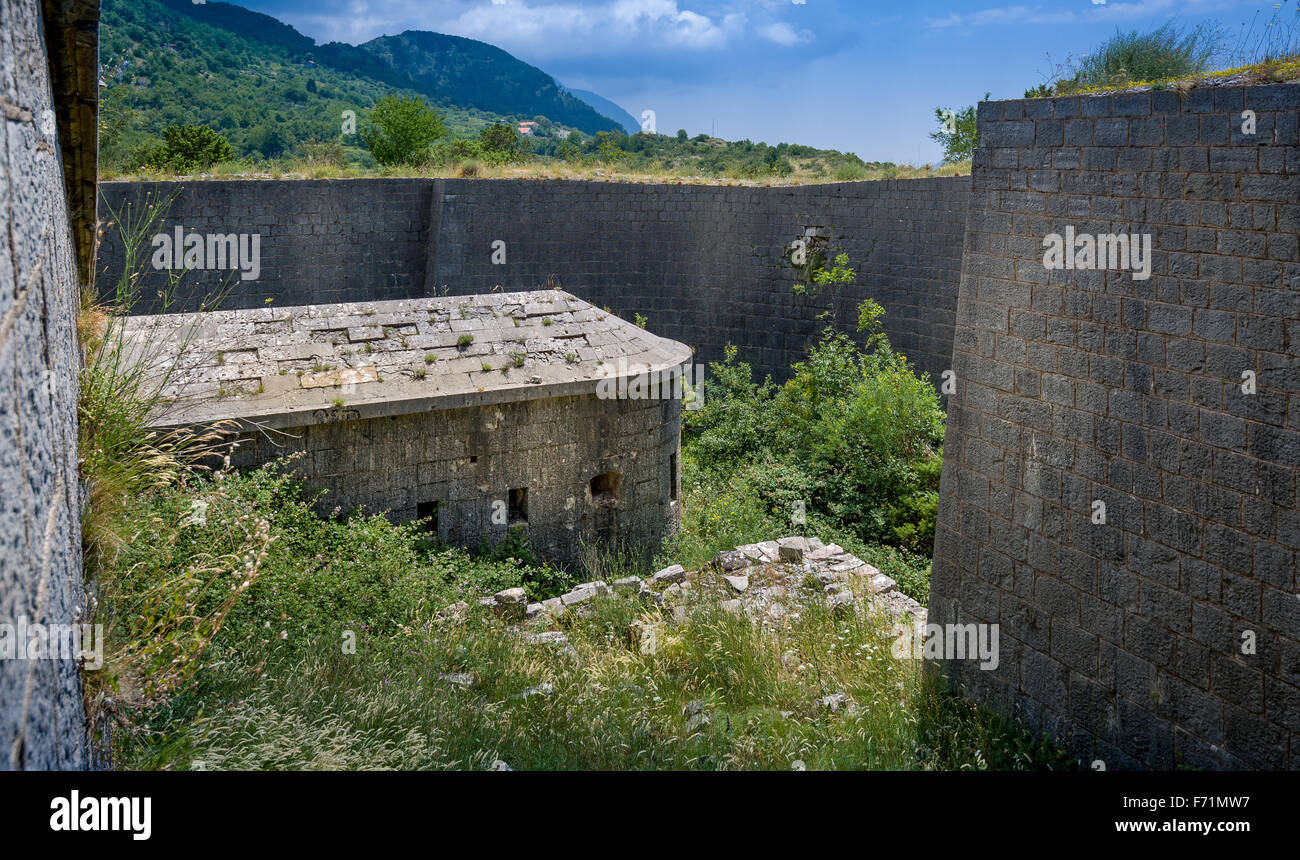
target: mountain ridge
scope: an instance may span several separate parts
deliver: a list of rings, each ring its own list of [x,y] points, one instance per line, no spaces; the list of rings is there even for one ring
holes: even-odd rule
[[[550,74],[485,41],[424,30],[407,30],[395,36],[383,35],[357,45],[334,41],[321,44],[274,17],[227,2],[194,3],[190,0],[157,0],[162,5],[187,18],[232,33],[246,40],[274,46],[294,57],[314,62],[347,74],[360,75],[399,89],[413,90],[437,105],[453,104],[490,113],[532,118],[538,115],[589,134],[621,128],[621,121],[607,116],[560,86]]]

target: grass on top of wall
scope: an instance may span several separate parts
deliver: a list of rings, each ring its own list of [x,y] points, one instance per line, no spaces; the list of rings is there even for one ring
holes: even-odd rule
[[[1191,76],[1148,81],[1126,81],[1090,86],[1060,94],[1084,94],[1118,92],[1146,89],[1186,92],[1199,87],[1253,85],[1284,83],[1300,83],[1300,55],[1284,58],[1267,60],[1233,68],[1201,73]]]
[[[252,163],[238,162],[218,164],[200,174],[180,176],[152,170],[123,171],[107,168],[101,171],[101,179],[115,181],[153,181],[179,179],[221,180],[254,179],[435,178],[529,179],[559,179],[654,184],[675,184],[759,187],[785,186],[896,179],[933,178],[970,175],[970,161],[935,166],[896,165],[880,168],[857,165],[843,165],[832,171],[796,162],[794,172],[787,176],[752,179],[739,174],[707,175],[684,173],[669,166],[658,165],[648,170],[635,170],[600,164],[575,164],[557,160],[540,160],[519,165],[490,165],[480,161],[459,162],[439,167],[366,168],[353,165],[321,164],[298,159]]]

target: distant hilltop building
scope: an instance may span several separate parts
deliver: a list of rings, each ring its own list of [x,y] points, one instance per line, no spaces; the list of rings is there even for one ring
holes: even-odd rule
[[[578,565],[586,549],[611,541],[647,559],[679,524],[680,398],[668,387],[630,385],[620,377],[655,378],[671,374],[690,362],[690,351],[558,290],[531,292],[133,317],[127,334],[156,368],[173,368],[166,395],[176,400],[158,424],[171,427],[235,421],[239,429],[232,465],[249,468],[292,453],[291,466],[311,488],[327,490],[318,505],[322,513],[360,508],[402,520],[424,519],[445,542],[470,546],[503,538],[513,528],[526,529],[528,545],[539,557],[560,565]]]
[[[518,128],[518,132],[522,135],[532,135],[538,124],[536,121],[527,121],[519,123]]]

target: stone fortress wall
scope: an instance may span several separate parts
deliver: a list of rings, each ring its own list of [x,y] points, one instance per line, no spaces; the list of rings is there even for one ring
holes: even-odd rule
[[[104,221],[162,200],[169,204],[161,233],[181,227],[202,234],[260,234],[260,271],[254,280],[226,271],[190,271],[167,309],[157,300],[168,279],[139,259],[145,270],[139,313],[195,309],[208,296],[221,295],[223,309],[397,299],[537,289],[552,283],[627,320],[643,313],[651,331],[695,348],[697,362],[718,360],[729,342],[762,374],[783,378],[826,324],[817,317],[828,310],[851,331],[858,300],[870,296],[886,307],[885,327],[894,345],[927,372],[938,373],[950,362],[969,181],[968,177],[787,187],[739,187],[542,180],[401,179],[103,183],[100,216]],[[811,231],[831,252],[846,251],[859,277],[834,297],[794,295],[796,273],[786,257],[793,242]],[[124,267],[117,231],[107,230],[100,258],[100,289],[111,291]],[[495,241],[504,242],[504,263],[493,263]]]
[[[1300,142],[1297,138],[1300,85],[1274,85],[982,103],[953,359],[957,391],[950,397],[930,608],[932,623],[1000,624],[1002,656],[994,672],[957,660],[945,667],[978,701],[1019,714],[1067,741],[1078,756],[1109,767],[1300,768],[1300,309]],[[1069,230],[1078,235],[1124,234],[1152,241],[1149,278],[1114,269],[1046,268],[1044,238]]]
[[[72,1],[43,11],[35,0],[8,0],[0,5],[0,124],[0,319],[0,619],[11,645],[27,645],[32,625],[69,625],[85,619],[80,532],[81,495],[77,466],[77,380],[80,359],[75,324],[81,278],[88,274],[89,250],[89,226],[75,208],[84,181],[94,186],[94,25],[98,7]],[[0,660],[0,769],[78,769],[92,764],[82,700],[81,674],[76,659],[33,659],[16,651]],[[90,22],[89,91],[81,75],[87,65],[84,23]],[[78,109],[88,91],[91,108],[89,122]]]

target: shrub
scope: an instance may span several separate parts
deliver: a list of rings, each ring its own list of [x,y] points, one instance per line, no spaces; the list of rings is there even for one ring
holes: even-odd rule
[[[379,164],[387,166],[401,165],[418,166],[429,162],[429,146],[444,134],[442,117],[419,97],[401,98],[389,94],[381,99],[372,111],[367,126],[362,130],[361,138]]]
[[[835,168],[833,175],[834,180],[838,182],[858,181],[867,179],[870,174],[870,172],[866,166],[861,164],[846,163],[840,165]]]
[[[304,158],[309,164],[318,165],[326,165],[339,167],[343,166],[346,160],[346,156],[342,145],[337,142],[308,142],[300,145],[300,149]]]
[[[443,167],[483,158],[483,152],[476,140],[456,139],[437,142],[431,150],[430,159],[432,164]]]
[[[480,134],[478,146],[484,160],[491,164],[506,164],[523,160],[526,155],[523,143],[515,127],[505,123],[497,123],[483,129]]]
[[[736,361],[735,347],[728,347],[723,361],[711,364],[712,377],[703,409],[686,413],[686,444],[704,471],[733,480],[759,463],[768,475],[779,474],[771,464],[780,464],[783,481],[790,493],[761,488],[757,493],[778,521],[788,517],[788,504],[800,497],[809,511],[851,531],[862,540],[895,543],[910,549],[927,549],[933,535],[933,509],[937,496],[943,416],[936,393],[889,344],[881,326],[882,308],[869,300],[860,305],[859,329],[866,335],[863,346],[829,327],[783,386],[754,382],[750,366]]]
[[[233,150],[229,142],[221,135],[205,125],[182,125],[163,128],[161,141],[144,147],[137,158],[138,166],[175,173],[190,173],[208,168],[215,164],[233,160]]]

